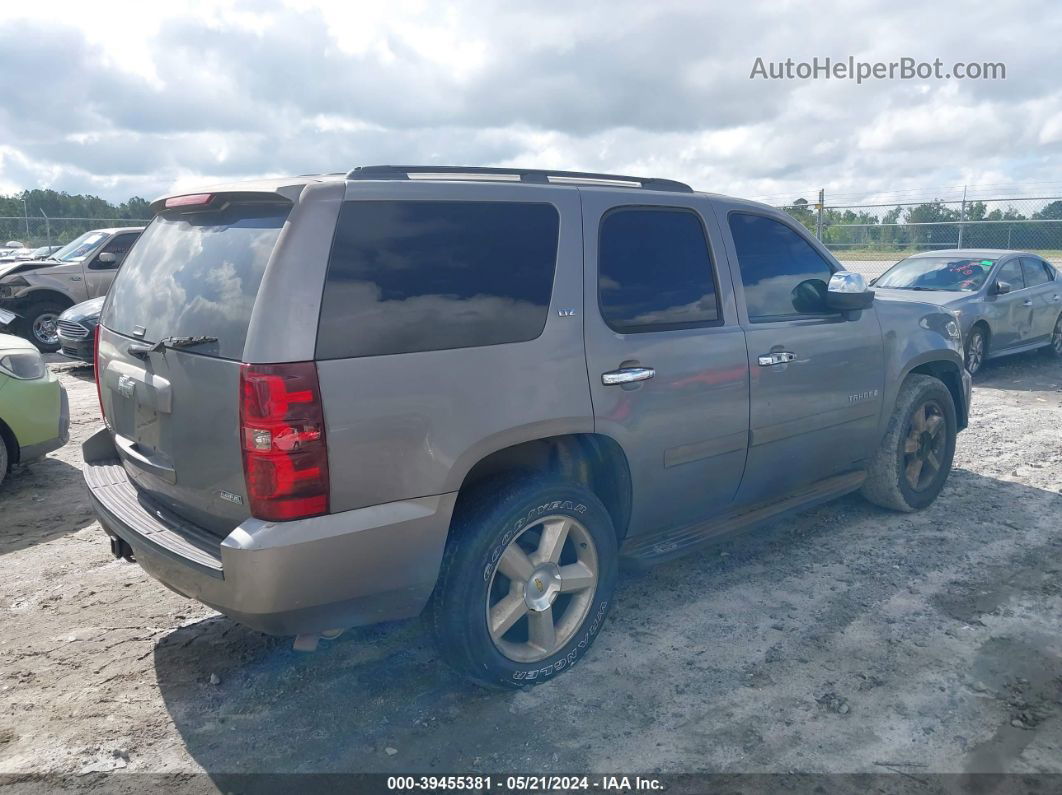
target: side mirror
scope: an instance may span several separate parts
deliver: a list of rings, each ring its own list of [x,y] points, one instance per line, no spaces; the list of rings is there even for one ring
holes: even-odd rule
[[[868,288],[865,278],[861,274],[843,271],[833,274],[828,285],[826,297],[826,305],[830,310],[846,312],[867,309],[872,305],[875,293]]]
[[[98,255],[96,262],[101,265],[113,265],[117,263],[117,255],[112,252],[103,252]]]
[[[873,286],[877,281],[879,277],[874,277],[868,282],[869,286]]]
[[[1011,292],[1012,286],[1008,282],[997,280],[992,287],[989,294],[996,295],[1002,295]]]

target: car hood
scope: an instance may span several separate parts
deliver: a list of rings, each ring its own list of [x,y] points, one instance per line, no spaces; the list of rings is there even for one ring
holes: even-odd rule
[[[936,291],[897,289],[873,287],[875,298],[890,300],[897,300],[926,303],[942,306],[947,306],[960,303],[972,296],[974,293],[962,291]]]
[[[51,267],[56,265],[65,264],[57,261],[49,260],[21,260],[9,262],[0,262],[0,278],[21,272],[34,269]]]
[[[75,305],[67,309],[60,316],[60,320],[75,322],[83,322],[87,320],[97,322],[105,300],[105,296],[101,296]]]

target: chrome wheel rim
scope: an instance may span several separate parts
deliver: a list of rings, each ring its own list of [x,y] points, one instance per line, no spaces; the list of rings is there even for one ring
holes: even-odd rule
[[[967,369],[972,374],[978,371],[983,360],[984,352],[984,337],[979,333],[975,333],[971,338],[968,346],[967,355]]]
[[[1060,316],[1056,322],[1053,332],[1051,342],[1052,347],[1057,354],[1062,355],[1062,316]]]
[[[36,317],[32,326],[32,332],[35,339],[40,342],[49,345],[53,345],[58,342],[57,325],[58,315],[53,313],[45,313]]]
[[[940,405],[933,399],[920,405],[911,415],[903,449],[904,476],[909,486],[916,491],[923,491],[931,485],[942,468],[947,439],[945,417]]]
[[[599,563],[595,544],[588,530],[572,517],[555,515],[543,518],[528,526],[509,542],[502,554],[487,590],[486,621],[491,640],[502,655],[515,662],[537,662],[551,656],[571,641],[588,615],[594,599],[599,575]]]

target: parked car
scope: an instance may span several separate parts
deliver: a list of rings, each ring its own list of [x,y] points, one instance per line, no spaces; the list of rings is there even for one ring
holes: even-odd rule
[[[8,255],[12,252],[23,248],[22,242],[13,240],[9,240],[2,246],[0,246],[0,258]]]
[[[65,390],[47,367],[39,351],[27,340],[8,334],[0,334],[0,484],[14,464],[27,463],[65,444],[69,437],[69,410]]]
[[[57,333],[60,345],[60,352],[67,357],[93,364],[95,331],[106,296],[100,296],[78,304],[64,311],[59,317],[57,323]]]
[[[1040,256],[1024,251],[966,249],[923,252],[901,260],[873,282],[880,295],[910,296],[910,291],[918,291],[918,299],[945,307],[958,314],[965,344],[965,364],[970,373],[977,373],[985,360],[1041,348],[1051,355],[1062,356],[1062,283],[1055,268]]]
[[[142,230],[142,226],[93,230],[85,233],[53,254],[49,259],[0,264],[0,307],[15,312],[21,319],[18,332],[36,344],[43,352],[55,352],[60,346],[56,325],[59,315],[72,305],[106,293],[120,265]]]
[[[412,616],[426,608],[443,657],[474,681],[508,688],[547,680],[580,659],[598,634],[620,582],[619,558],[647,564],[685,553],[716,537],[854,491],[886,507],[908,512],[932,503],[948,477],[957,434],[967,423],[970,389],[954,314],[920,300],[875,301],[862,276],[845,272],[828,251],[785,213],[760,204],[700,192],[670,180],[561,172],[386,166],[355,169],[347,175],[235,184],[155,201],[157,215],[127,259],[106,300],[99,328],[96,374],[106,425],[83,444],[85,480],[114,554],[134,560],[171,588],[264,632],[296,636],[296,648],[309,649],[347,627]]]

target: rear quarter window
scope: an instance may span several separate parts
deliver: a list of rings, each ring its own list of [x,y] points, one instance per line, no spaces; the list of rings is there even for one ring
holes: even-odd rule
[[[539,337],[544,327],[553,284],[559,232],[559,215],[554,205],[537,203],[409,201],[358,201],[345,203],[340,212],[324,288],[317,344],[319,360],[392,354],[522,342]]]

